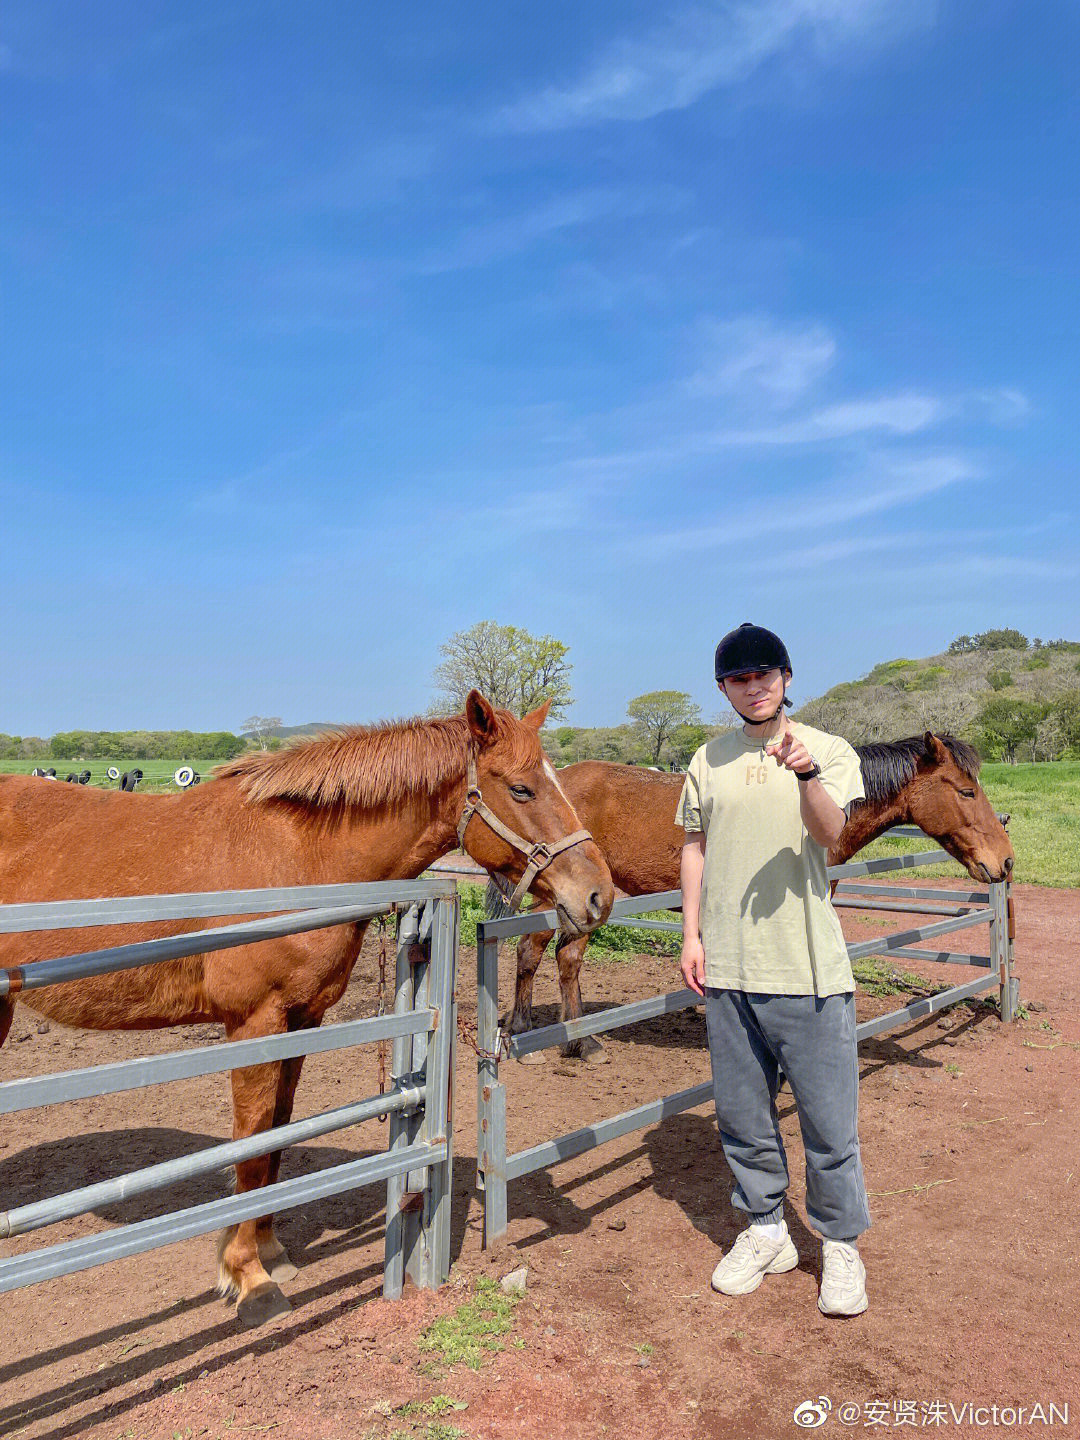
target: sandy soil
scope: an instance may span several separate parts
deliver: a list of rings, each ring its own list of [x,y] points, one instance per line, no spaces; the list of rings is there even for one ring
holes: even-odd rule
[[[1006,1029],[987,1005],[963,1005],[863,1045],[860,1129],[874,1224],[862,1240],[871,1309],[857,1320],[826,1320],[815,1308],[820,1247],[806,1225],[797,1122],[788,1095],[782,1122],[793,1169],[788,1220],[802,1263],[739,1301],[712,1294],[708,1276],[739,1226],[708,1106],[511,1185],[509,1242],[495,1255],[481,1251],[480,1209],[473,1187],[475,1056],[462,1045],[457,1065],[454,1267],[449,1286],[389,1304],[380,1298],[383,1214],[377,1186],[281,1216],[278,1231],[302,1270],[287,1286],[294,1312],[263,1331],[242,1331],[230,1306],[214,1296],[211,1236],[0,1297],[0,1434],[101,1439],[272,1434],[308,1437],[466,1437],[773,1437],[799,1433],[792,1414],[806,1400],[832,1402],[822,1433],[842,1431],[840,1404],[861,1406],[847,1430],[922,1429],[959,1436],[995,1430],[992,1411],[958,1420],[933,1404],[997,1406],[1000,1428],[1010,1428],[1009,1407],[1070,1406],[1061,1434],[1080,1434],[1080,1231],[1080,1148],[1075,1113],[1080,1055],[1080,894],[1017,886],[1017,969],[1027,1016]],[[0,1189],[5,1207],[176,1155],[228,1135],[230,1119],[224,1078],[210,1078],[8,1117],[0,1133]],[[541,1065],[504,1064],[513,1150],[708,1077],[702,1018],[687,1012],[607,1037],[608,1065],[586,1066],[549,1054]],[[524,1262],[529,1282],[509,1335],[478,1371],[434,1366],[416,1342],[424,1326],[462,1303],[478,1274],[502,1275]],[[66,1032],[21,1009],[0,1059],[0,1079],[83,1066],[207,1041],[211,1028],[143,1035]],[[298,1116],[372,1093],[378,1086],[371,1052],[311,1060],[298,1093]],[[0,1246],[6,1255],[226,1193],[224,1178],[210,1178]],[[631,963],[590,963],[583,978],[587,1008],[678,988],[674,961],[645,956]],[[301,1147],[285,1158],[283,1177],[385,1147],[386,1130],[374,1124]],[[372,1010],[375,950],[369,945],[332,1020]],[[842,913],[853,939],[901,927],[897,918]],[[436,1419],[399,1408],[440,1394],[467,1406]],[[465,952],[459,990],[463,1015],[475,1015],[475,966]],[[538,1019],[552,1018],[555,991],[550,960],[537,983]],[[900,1002],[859,995],[860,1019]],[[503,1009],[509,1001],[513,967],[503,963]],[[971,975],[924,967],[935,980]]]

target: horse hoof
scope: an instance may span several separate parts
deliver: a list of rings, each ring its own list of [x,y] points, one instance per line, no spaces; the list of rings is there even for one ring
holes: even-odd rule
[[[299,1269],[290,1259],[287,1253],[283,1250],[277,1257],[263,1261],[264,1268],[272,1281],[277,1284],[293,1279],[299,1274]]]
[[[239,1301],[237,1308],[238,1319],[245,1328],[256,1328],[291,1312],[292,1307],[278,1286],[271,1281],[255,1288]]]
[[[564,1052],[565,1058],[577,1059],[587,1064],[594,1065],[609,1063],[609,1057],[603,1045],[593,1037],[583,1037],[579,1042],[568,1047]]]

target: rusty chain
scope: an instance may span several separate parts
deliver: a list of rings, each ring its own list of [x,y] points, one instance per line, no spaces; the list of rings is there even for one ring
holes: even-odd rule
[[[510,1038],[500,1027],[496,1049],[492,1051],[480,1046],[478,1038],[478,1029],[476,1023],[466,1021],[459,1011],[458,1018],[458,1032],[461,1039],[471,1047],[479,1058],[497,1064],[509,1054]]]

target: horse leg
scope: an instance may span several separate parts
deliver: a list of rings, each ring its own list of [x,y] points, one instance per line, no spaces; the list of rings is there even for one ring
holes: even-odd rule
[[[14,1015],[14,1002],[7,998],[0,1000],[0,1047],[2,1047],[7,1037]]]
[[[555,931],[542,931],[520,936],[517,948],[517,964],[514,1008],[504,1027],[513,1035],[533,1028],[532,1003],[534,978],[547,946],[555,934]]]
[[[555,932],[545,931],[523,935],[519,940],[517,948],[517,965],[514,1008],[510,1015],[503,1023],[503,1027],[511,1034],[521,1033],[533,1028],[532,1001],[534,978],[547,946]],[[543,1052],[537,1051],[520,1057],[522,1064],[543,1064]]]
[[[238,1316],[245,1326],[256,1326],[291,1310],[289,1303],[267,1271],[259,1254],[259,1226],[273,1225],[271,1216],[241,1222],[224,1230],[218,1240],[219,1292],[227,1297],[236,1295]],[[282,1088],[283,1061],[239,1068],[231,1072],[234,1118],[233,1139],[245,1138],[268,1129],[273,1125]],[[240,1025],[226,1030],[229,1040],[260,1037],[286,1031],[285,1015],[279,1010],[268,1014],[265,1006]],[[267,1186],[273,1168],[271,1155],[263,1155],[236,1164],[236,1194],[241,1194]]]
[[[259,1258],[272,1281],[277,1285],[296,1276],[298,1270],[274,1232],[274,1216],[264,1216],[256,1220],[256,1241]],[[290,1123],[295,1094],[305,1056],[299,1056],[285,1060],[281,1064],[273,1122],[274,1128]],[[266,1185],[275,1184],[279,1178],[282,1150],[270,1154]]]
[[[560,1020],[565,1021],[581,1018],[582,1006],[579,978],[588,936],[581,936],[574,939],[563,941],[561,936],[557,944],[556,953],[561,993]],[[609,1058],[603,1046],[595,1037],[588,1036],[568,1042],[562,1049],[563,1055],[569,1058],[578,1058],[593,1063],[607,1063]]]

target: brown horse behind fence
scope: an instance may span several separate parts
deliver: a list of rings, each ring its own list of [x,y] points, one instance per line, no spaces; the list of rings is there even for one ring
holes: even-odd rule
[[[472,691],[463,715],[428,721],[413,720],[325,736],[273,753],[243,757],[220,768],[216,781],[172,796],[128,794],[45,783],[32,777],[0,776],[0,897],[5,903],[414,878],[458,843],[458,825],[481,792],[502,830],[471,809],[463,827],[464,845],[473,860],[505,881],[517,882],[526,871],[526,856],[506,836],[528,843],[570,840],[580,825],[542,752],[538,736],[547,706],[520,721]],[[38,989],[21,996],[31,1008],[64,1024],[96,1029],[136,1029],[215,1021],[233,1041],[317,1025],[346,988],[367,923],[361,922]],[[254,1324],[289,1307],[275,1281],[293,1272],[268,1215],[226,1230],[219,1250],[221,1289],[237,1295],[242,1320]],[[597,845],[587,836],[564,848],[531,881],[538,903],[555,905],[570,934],[585,935],[606,917],[614,896],[610,876]],[[304,1057],[233,1070],[234,1139],[288,1123]],[[200,928],[190,921],[64,931],[0,936],[0,967],[26,966],[58,952],[73,953]],[[243,1193],[276,1181],[281,1152],[237,1164],[237,1190]],[[0,1000],[0,1045],[11,1027],[12,999]]]
[[[929,733],[896,741],[858,746],[866,798],[856,804],[828,860],[839,865],[893,825],[915,824],[963,865],[974,879],[983,883],[1007,878],[1013,866],[1013,851],[1007,835],[978,782],[980,759],[974,748],[952,736]],[[678,889],[684,831],[673,822],[684,777],[608,762],[586,761],[561,769],[557,776],[572,804],[601,847],[617,887],[631,896]],[[505,1025],[513,1034],[532,1027],[532,992],[535,973],[554,931],[523,935],[518,943],[515,1005]],[[588,938],[560,936],[555,947],[561,994],[560,1021],[581,1016],[580,971]],[[566,1046],[564,1053],[591,1059],[605,1059],[600,1042],[590,1037]]]

